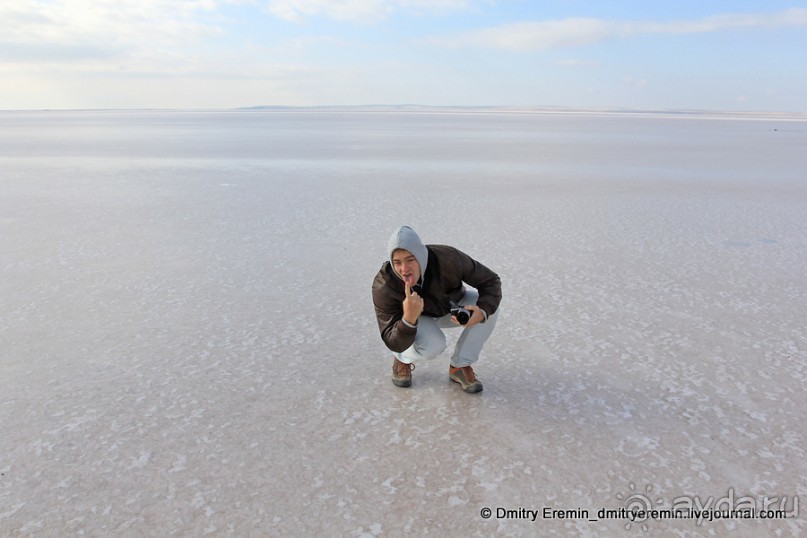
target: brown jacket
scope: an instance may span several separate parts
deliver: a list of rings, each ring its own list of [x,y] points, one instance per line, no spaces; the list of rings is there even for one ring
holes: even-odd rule
[[[466,254],[452,247],[443,245],[427,245],[428,261],[421,285],[413,288],[424,300],[423,316],[441,317],[450,313],[450,301],[459,302],[465,293],[463,282],[476,288],[479,293],[477,305],[489,316],[495,313],[501,300],[501,283],[498,275]],[[404,282],[393,270],[389,261],[382,265],[373,282],[372,295],[378,324],[382,339],[390,350],[396,352],[403,352],[413,344],[417,329],[409,327],[402,321],[405,292]]]

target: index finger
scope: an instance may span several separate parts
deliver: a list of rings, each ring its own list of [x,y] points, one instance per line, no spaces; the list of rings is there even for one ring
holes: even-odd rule
[[[405,294],[407,297],[411,295],[411,285],[408,280],[405,280]]]

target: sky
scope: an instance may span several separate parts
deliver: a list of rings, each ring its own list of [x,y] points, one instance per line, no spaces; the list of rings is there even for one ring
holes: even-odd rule
[[[688,110],[807,112],[807,1],[681,0],[673,2],[577,0],[1,0],[0,5],[0,109],[175,108],[231,108],[255,106],[421,105],[436,106],[490,106]]]

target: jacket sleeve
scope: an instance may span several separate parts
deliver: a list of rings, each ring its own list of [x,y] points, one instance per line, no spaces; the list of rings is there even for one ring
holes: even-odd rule
[[[387,347],[394,352],[402,352],[409,348],[414,343],[417,329],[406,325],[403,321],[402,296],[399,302],[390,294],[390,290],[386,289],[386,283],[381,270],[373,282],[372,295],[378,325],[382,339]]]
[[[463,281],[477,289],[480,294],[476,304],[489,316],[493,315],[498,308],[502,298],[501,282],[499,276],[489,268],[462,252],[455,249],[455,251],[461,271],[461,277]]]

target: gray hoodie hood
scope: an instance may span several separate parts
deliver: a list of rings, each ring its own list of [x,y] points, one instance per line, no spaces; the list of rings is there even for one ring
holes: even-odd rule
[[[388,257],[392,265],[392,255],[395,250],[402,249],[406,250],[413,254],[417,260],[420,266],[421,278],[420,282],[422,283],[426,270],[428,259],[428,250],[416,232],[410,226],[401,226],[393,232],[389,240],[387,248]],[[396,276],[400,277],[396,272]]]

